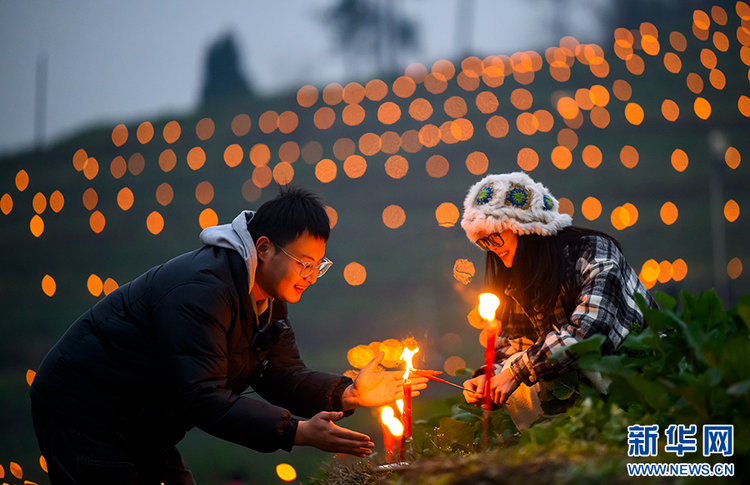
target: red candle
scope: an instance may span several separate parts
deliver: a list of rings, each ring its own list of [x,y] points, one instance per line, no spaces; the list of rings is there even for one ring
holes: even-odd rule
[[[403,381],[404,387],[404,410],[402,414],[402,418],[404,427],[404,438],[412,438],[412,419],[411,396],[411,383],[410,379],[406,379]]]
[[[403,433],[403,427],[400,421],[394,417],[393,409],[388,405],[381,410],[381,421],[384,439],[384,443],[386,463],[394,463],[394,446],[397,438],[400,438]]]
[[[382,424],[382,427],[384,439],[384,445],[386,456],[386,463],[392,463],[393,454],[394,438],[387,426],[388,425]]]
[[[495,313],[499,303],[498,297],[491,293],[484,293],[479,296],[478,311],[485,321],[485,377],[483,413],[483,426],[482,441],[484,449],[488,447],[489,437],[489,418],[492,407],[492,401],[490,393],[490,382],[494,374],[495,350],[495,344],[498,327],[498,323],[495,319]]]
[[[492,406],[492,402],[490,394],[490,381],[494,374],[495,350],[495,345],[497,330],[496,322],[494,320],[489,323],[486,329],[485,368],[485,373],[484,406],[485,410],[491,410]]]

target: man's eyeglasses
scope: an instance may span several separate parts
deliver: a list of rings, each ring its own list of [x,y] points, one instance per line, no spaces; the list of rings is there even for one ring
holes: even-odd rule
[[[274,245],[290,258],[302,265],[302,268],[298,274],[303,278],[307,278],[314,274],[317,270],[317,278],[322,277],[334,263],[325,257],[318,263],[303,261],[291,255],[282,247],[274,243]]]
[[[494,247],[501,247],[504,245],[504,241],[500,234],[501,233],[493,233],[489,235],[476,241],[475,244],[485,251],[490,251]]]

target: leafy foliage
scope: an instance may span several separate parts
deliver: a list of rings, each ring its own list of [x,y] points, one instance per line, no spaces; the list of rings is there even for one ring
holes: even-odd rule
[[[451,415],[437,415],[416,425],[422,436],[415,432],[415,447],[419,458],[403,469],[380,475],[366,472],[369,481],[355,482],[393,484],[410,483],[450,484],[469,483],[523,483],[533,472],[535,483],[577,483],[581,482],[650,483],[645,477],[627,477],[626,467],[628,426],[658,424],[664,430],[671,424],[733,424],[735,476],[729,482],[747,480],[750,471],[745,464],[750,453],[750,295],[742,297],[735,308],[725,311],[714,290],[695,296],[684,292],[679,295],[680,309],[677,300],[665,294],[656,293],[661,309],[648,309],[643,300],[638,301],[645,316],[645,325],[632,331],[617,355],[601,355],[601,337],[594,337],[566,348],[578,354],[579,370],[599,372],[611,381],[607,395],[599,395],[580,371],[571,372],[547,384],[539,394],[545,414],[527,430],[518,432],[505,408],[489,413],[490,450],[481,450],[482,409],[462,402],[462,398],[451,398]],[[659,461],[675,461],[675,455],[660,454]],[[713,459],[695,455],[694,460],[707,461]],[[670,482],[666,477],[660,477],[658,483]],[[692,459],[686,456],[678,459],[683,462]]]

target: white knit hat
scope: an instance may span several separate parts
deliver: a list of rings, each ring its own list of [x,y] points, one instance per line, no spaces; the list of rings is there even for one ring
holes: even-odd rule
[[[509,174],[488,175],[470,188],[464,203],[464,212],[461,224],[470,240],[475,243],[481,232],[489,234],[502,232],[507,229],[519,235],[536,233],[545,236],[554,235],[560,230],[573,224],[571,215],[559,213],[559,203],[542,184],[534,182],[525,172],[514,172]]]

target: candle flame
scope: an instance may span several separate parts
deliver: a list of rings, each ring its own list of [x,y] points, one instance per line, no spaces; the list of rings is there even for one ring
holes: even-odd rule
[[[386,424],[391,434],[397,437],[403,435],[404,427],[400,420],[393,418]]]
[[[401,436],[404,430],[403,425],[400,420],[396,419],[395,417],[393,408],[389,406],[384,406],[381,411],[381,422],[386,426],[387,426],[390,432],[394,436]]]
[[[482,293],[479,297],[479,301],[478,310],[483,319],[489,321],[494,320],[495,316],[496,309],[498,308],[500,302],[498,297],[491,293]]]
[[[401,355],[401,360],[406,361],[406,368],[403,376],[403,380],[408,380],[410,371],[414,369],[412,363],[412,359],[414,355],[419,351],[418,347],[413,350],[408,349],[408,347],[404,349]]]
[[[381,419],[382,423],[387,425],[390,420],[394,419],[394,413],[393,409],[389,406],[384,406],[381,411]]]

